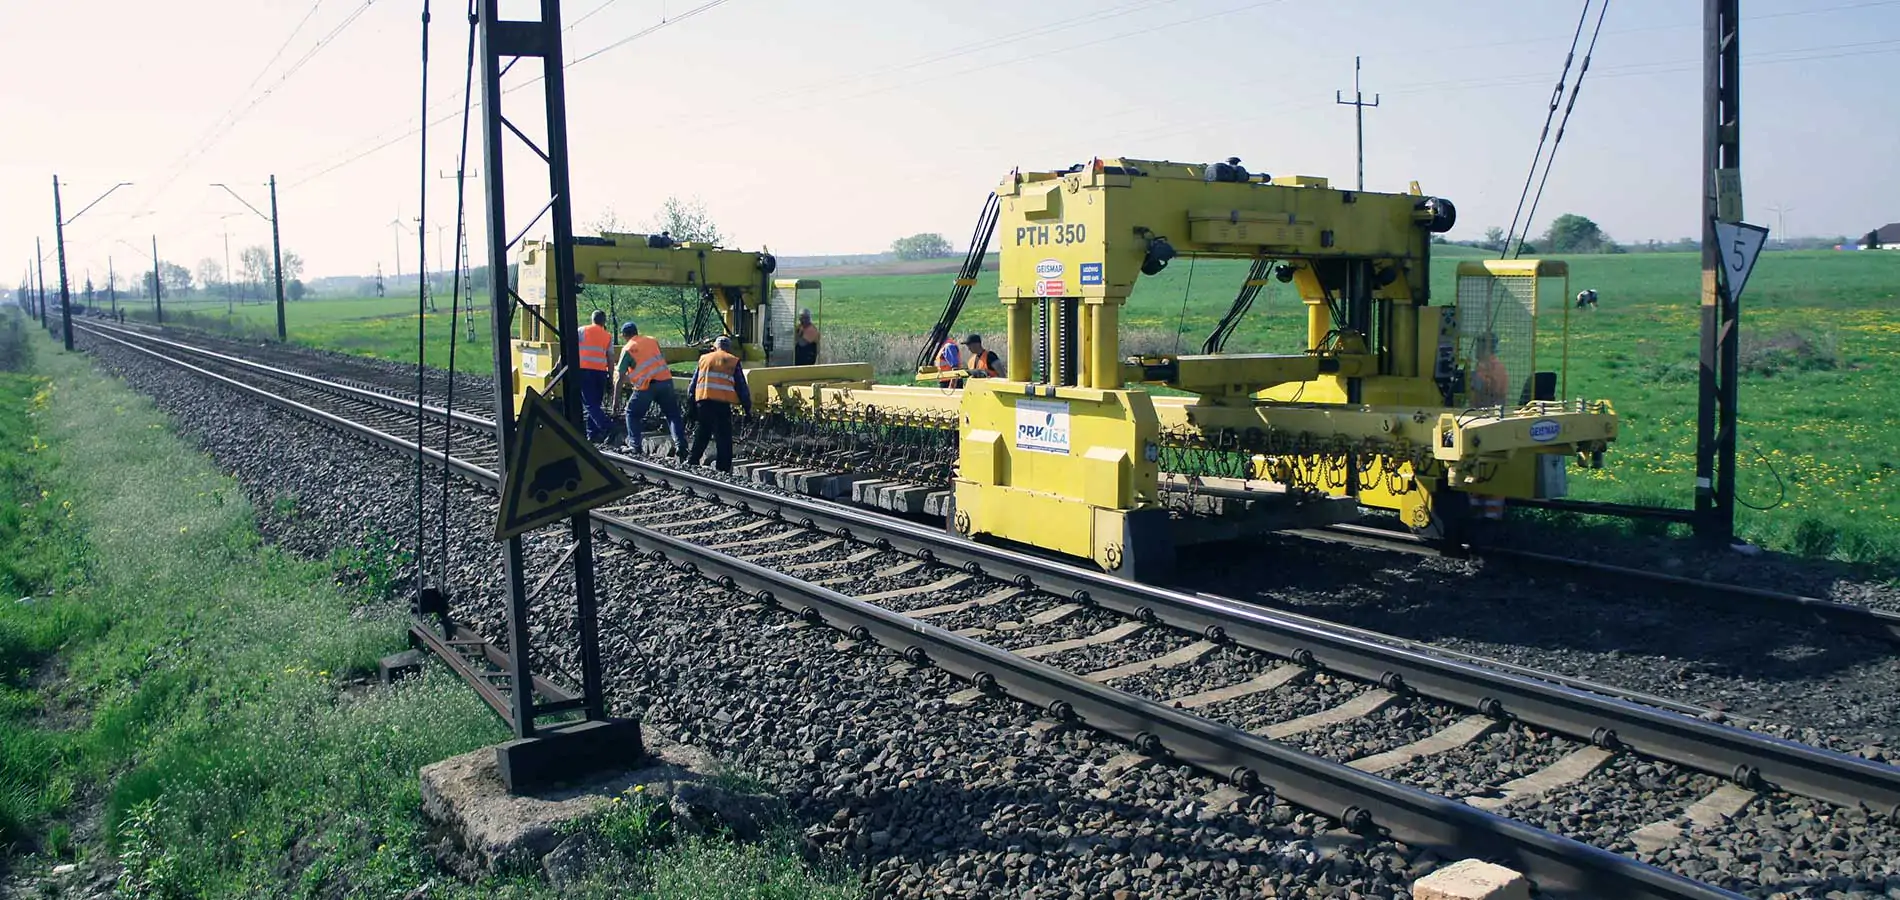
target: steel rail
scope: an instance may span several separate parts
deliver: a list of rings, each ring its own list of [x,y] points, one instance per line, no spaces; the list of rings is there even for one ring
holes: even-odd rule
[[[933,666],[969,681],[985,691],[1029,703],[1059,719],[1110,734],[1157,758],[1188,764],[1247,789],[1270,791],[1274,797],[1334,818],[1357,833],[1396,840],[1452,855],[1477,855],[1519,869],[1544,892],[1566,896],[1630,898],[1634,900],[1724,900],[1741,896],[1457,801],[1371,775],[1141,697],[1122,692],[792,576],[597,512],[590,514],[599,527],[631,546],[689,569],[723,587],[897,651],[913,664]],[[99,336],[209,377],[277,405],[407,453],[422,452],[430,460],[492,488],[500,481],[494,473],[403,439],[113,337]]]
[[[1749,788],[1770,788],[1891,816],[1900,815],[1900,768],[1586,691],[1536,677],[1521,676],[1393,644],[1389,636],[1294,613],[1124,581],[1105,574],[1019,552],[953,538],[946,532],[816,499],[787,496],[622,455],[607,456],[640,479],[899,552],[1109,609],[1147,622],[1171,626],[1322,669],[1610,747],[1617,747],[1729,779]],[[307,384],[328,385],[324,380],[187,347]],[[335,384],[334,390],[374,402],[401,403],[396,397]],[[480,428],[493,428],[488,421],[457,413],[453,420]]]
[[[1849,633],[1900,643],[1900,613],[1791,593],[1684,576],[1506,546],[1482,544],[1445,548],[1412,534],[1374,526],[1344,523],[1287,532],[1300,537],[1359,547],[1428,556],[1464,555],[1517,560],[1645,581],[1675,589],[1692,601],[1723,608],[1709,593],[1739,600],[1757,614],[1807,625],[1821,625]]]
[[[1783,592],[1699,579],[1516,548],[1480,545],[1472,548],[1474,553],[1489,557],[1503,557],[1621,577],[1638,578],[1687,592],[1716,592],[1738,599],[1755,611],[1794,621],[1821,625],[1900,643],[1900,613]]]

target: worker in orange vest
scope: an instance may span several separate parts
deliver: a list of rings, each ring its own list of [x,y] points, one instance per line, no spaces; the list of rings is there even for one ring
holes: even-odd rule
[[[657,340],[639,334],[636,322],[628,321],[620,327],[625,342],[617,363],[613,402],[617,406],[621,382],[626,383],[632,392],[625,414],[626,438],[629,451],[636,454],[645,452],[642,441],[643,421],[649,408],[657,403],[666,419],[673,442],[673,456],[683,456],[686,446],[681,408],[672,383],[673,376]]]
[[[609,418],[602,406],[610,380],[610,360],[613,350],[612,336],[605,324],[607,320],[605,311],[595,310],[592,317],[592,324],[582,328],[579,335],[579,372],[583,403],[586,411],[586,430],[588,440],[598,443],[607,439],[611,431]]]
[[[1508,376],[1502,360],[1498,353],[1499,345],[1498,336],[1494,333],[1487,332],[1478,336],[1473,345],[1473,369],[1468,394],[1469,405],[1476,407],[1498,406],[1504,403],[1508,393]]]
[[[1503,406],[1508,396],[1508,377],[1502,358],[1498,355],[1499,343],[1496,333],[1487,332],[1479,335],[1474,344],[1474,369],[1468,394],[1470,405],[1477,407]],[[1472,491],[1467,493],[1469,506],[1485,521],[1503,520],[1507,501],[1503,496]]]
[[[811,311],[807,308],[800,311],[795,332],[794,365],[816,365],[818,358],[820,334],[811,317]]]
[[[696,426],[688,463],[699,465],[710,440],[716,443],[715,468],[722,472],[730,472],[732,467],[732,406],[741,406],[748,417],[752,414],[751,398],[739,357],[733,354],[731,337],[723,336],[716,339],[713,350],[701,356],[689,389],[695,405]]]
[[[937,364],[939,372],[953,371],[962,368],[961,350],[958,344],[946,335],[937,355]],[[939,382],[941,387],[950,388],[961,388],[964,383],[964,379],[944,379]]]
[[[981,335],[972,333],[968,335],[964,342],[964,347],[968,357],[968,370],[972,377],[985,378],[1001,378],[1006,377],[1003,363],[996,354],[984,347]]]

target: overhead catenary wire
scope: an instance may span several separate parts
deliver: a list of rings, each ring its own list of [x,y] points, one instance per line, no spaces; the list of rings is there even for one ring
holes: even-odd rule
[[[1551,126],[1562,103],[1567,88],[1569,75],[1575,60],[1575,53],[1587,20],[1592,0],[1585,0],[1573,33],[1560,75],[1549,100],[1545,118],[1531,163],[1511,223],[1504,236],[1504,245],[1500,249],[1500,256],[1508,254],[1513,244],[1523,210],[1543,157],[1544,149],[1549,139]]]
[[[830,89],[838,85],[875,78],[1039,36],[1084,22],[1097,22],[1180,0],[1144,0],[1138,3],[1060,20],[1006,35],[955,47],[935,55],[758,98],[756,102],[767,103],[797,95]],[[292,183],[292,187],[323,176],[359,161],[416,134],[419,128],[409,128],[401,133],[386,139],[371,138],[372,145],[359,152],[349,154],[339,162]],[[569,67],[649,34],[661,28],[705,12],[727,0],[698,6],[636,34],[594,51],[569,63]],[[608,0],[600,6],[581,16],[568,26],[568,30],[616,1]],[[504,94],[535,83],[535,79],[505,88]],[[428,124],[441,124],[454,118],[454,113],[433,120]]]
[[[976,66],[917,81],[887,84],[854,94],[828,97],[808,106],[796,107],[793,111],[805,110],[837,102],[847,102],[905,87],[911,87],[1056,54],[1069,52],[1105,43],[1196,23],[1278,3],[1283,0],[1257,0],[1242,5],[1169,22],[1144,27]],[[722,5],[731,0],[710,0],[681,14],[590,52],[567,63],[563,68],[572,68],[609,51]],[[340,170],[415,135],[420,128],[411,129],[352,154],[311,174],[292,181],[289,186],[296,187]],[[945,59],[1034,36],[1020,33],[940,55]],[[744,125],[745,119],[732,119],[697,126],[704,130]],[[504,94],[533,85],[540,80],[536,77],[504,89]],[[1157,0],[1149,4],[1130,7],[1129,11],[1176,0]],[[433,120],[430,124],[438,124],[453,118],[453,114]],[[900,65],[897,70],[912,68],[921,63]],[[849,76],[843,82],[858,80],[866,76]],[[1038,26],[1037,33],[1049,30],[1054,26]],[[1100,21],[1104,14],[1087,17],[1092,21]],[[1112,9],[1109,16],[1126,14]],[[681,127],[696,126],[685,122]]]
[[[160,179],[158,185],[150,196],[152,201],[163,195],[168,188],[189,169],[191,163],[208,152],[266,100],[334,42],[341,34],[357,21],[370,9],[375,0],[365,0],[288,67],[271,83],[234,114],[228,113],[212,126],[200,140],[177,161],[172,164],[170,174]],[[251,92],[248,88],[239,101]]]
[[[457,115],[453,112],[433,119],[428,118],[427,111],[441,104],[425,105],[422,124],[347,156],[312,173],[289,182],[287,188],[295,188],[319,179],[356,163],[420,133],[423,128],[453,121]],[[569,69],[632,42],[649,36],[663,29],[687,20],[726,3],[731,0],[710,0],[679,15],[648,27],[564,64],[563,69]],[[537,76],[508,87],[501,91],[503,95],[537,84],[544,76]]]
[[[456,324],[468,260],[462,250],[466,240],[466,178],[472,110],[472,85],[476,62],[478,23],[477,8],[471,0],[468,13],[469,31],[459,152],[456,176],[457,205],[456,275],[452,291],[452,304],[448,321],[449,343],[445,408],[448,421],[453,419],[456,387],[458,333]],[[448,467],[443,467],[440,480],[438,543],[442,550],[438,557],[438,586],[446,592],[448,583],[448,519],[450,476]],[[442,452],[445,459],[450,455],[452,430],[444,427]],[[471,308],[475,300],[469,296]]]
[[[829,96],[812,103],[784,108],[781,113],[807,112],[832,105],[866,98],[896,90],[956,79],[1003,66],[1018,65],[1028,61],[1075,51],[1132,37],[1143,37],[1165,30],[1199,23],[1279,3],[1284,0],[1257,0],[1250,3],[1167,22],[1149,25],[1074,43],[1026,53],[908,82],[889,82],[852,94]],[[746,126],[750,123],[744,116],[703,124],[692,122],[681,123],[681,127],[702,131]]]
[[[1589,72],[1590,64],[1609,4],[1610,0],[1603,0],[1593,33],[1576,80],[1573,86],[1548,157],[1536,192],[1533,196],[1529,211],[1526,217],[1525,230],[1527,235],[1544,191],[1557,153],[1564,137],[1568,121],[1573,111],[1583,83]],[[1521,256],[1521,240],[1513,253],[1513,258]]]

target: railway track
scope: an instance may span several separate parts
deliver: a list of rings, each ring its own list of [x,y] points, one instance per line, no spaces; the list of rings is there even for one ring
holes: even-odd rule
[[[1820,625],[1845,633],[1900,643],[1900,612],[1722,581],[1702,579],[1521,548],[1480,543],[1448,548],[1408,532],[1372,525],[1351,523],[1281,532],[1292,537],[1353,548],[1421,556],[1453,555],[1503,561],[1540,569],[1563,571],[1575,577],[1608,580],[1628,589],[1642,589],[1723,611],[1738,611],[1799,625]],[[360,359],[327,354],[313,358],[309,351],[290,350],[273,344],[245,345],[246,357],[261,353],[294,365],[307,374],[320,374],[339,383],[383,394],[393,391],[412,392],[414,380],[391,377],[365,378]],[[456,383],[455,408],[485,410],[493,407],[493,394],[484,380],[461,376]],[[444,398],[448,379],[444,373],[431,371],[424,384],[424,397]],[[140,326],[137,333],[160,335]],[[313,362],[321,369],[317,373],[308,371]],[[487,418],[473,417],[488,427]]]
[[[1478,543],[1450,550],[1412,534],[1371,525],[1343,524],[1291,532],[1296,537],[1366,549],[1425,556],[1460,555],[1505,561],[1548,570],[1561,570],[1574,576],[1612,580],[1625,585],[1642,585],[1681,601],[1694,602],[1726,611],[1740,609],[1759,616],[1805,625],[1820,625],[1845,633],[1900,643],[1900,613],[1750,586],[1689,577],[1520,548]]]
[[[1733,896],[1489,812],[1528,803],[1626,759],[1659,759],[1718,776],[1701,780],[1707,792],[1684,810],[1692,821],[1747,802],[1756,790],[1778,790],[1891,815],[1900,802],[1900,771],[1694,718],[1592,693],[1533,672],[1505,673],[1367,632],[1227,601],[1130,584],[1032,557],[949,540],[942,533],[863,512],[624,457],[616,461],[648,485],[642,494],[596,515],[597,525],[624,544],[696,570],[763,605],[775,605],[963,677],[974,686],[953,700],[972,704],[1002,694],[1047,710],[1051,718],[1111,733],[1134,747],[1122,764],[1181,761],[1227,779],[1240,791],[1272,790],[1282,799],[1410,843],[1495,858],[1523,869],[1547,890],[1597,896]],[[147,335],[86,327],[89,332],[377,443],[414,453],[415,403]],[[1405,785],[1408,765],[1523,725],[1578,739],[1544,754],[1549,764],[1459,802]],[[434,461],[477,483],[494,485],[492,425],[479,417],[428,410],[426,436]],[[1635,846],[1665,846],[1680,829],[1669,820],[1632,829]],[[1295,683],[1325,702],[1273,700]],[[1341,729],[1364,734],[1337,746]],[[709,521],[725,539],[704,539]],[[1399,727],[1379,734],[1380,716]]]

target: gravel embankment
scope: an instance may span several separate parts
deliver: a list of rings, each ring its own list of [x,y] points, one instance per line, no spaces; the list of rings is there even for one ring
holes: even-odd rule
[[[614,705],[662,736],[707,747],[738,769],[768,779],[786,798],[814,849],[836,850],[864,867],[878,896],[1057,897],[1409,896],[1405,885],[1439,861],[1401,845],[1340,836],[1321,817],[1248,799],[1211,810],[1198,801],[1217,783],[1184,770],[1150,766],[1109,774],[1099,768],[1126,750],[1084,731],[1031,729],[1037,716],[1017,704],[991,701],[960,709],[942,700],[965,685],[933,670],[917,670],[876,652],[834,649],[839,636],[775,612],[739,611],[737,601],[667,568],[605,552],[599,568]],[[147,364],[110,347],[97,351],[109,367],[156,400],[215,459],[245,485],[275,541],[306,555],[327,556],[332,548],[356,546],[379,552],[410,545],[415,522],[408,461]],[[458,484],[451,487],[449,587],[472,623],[491,629],[499,622],[492,496]],[[564,627],[561,605],[549,601],[532,624],[542,633]],[[552,564],[552,541],[530,542],[529,566]]]
[[[956,709],[941,700],[965,685],[872,651],[836,649],[840,636],[770,611],[751,611],[670,569],[608,549],[600,563],[607,650],[616,703],[672,738],[705,746],[785,790],[813,845],[865,862],[879,894],[995,896],[1403,896],[1403,884],[1434,862],[1402,848],[1320,834],[1324,820],[1247,801],[1221,811],[1194,805],[1214,784],[1187,771],[1148,766],[1118,772],[1100,767],[1126,750],[1083,733],[1033,729],[1034,715],[1011,702]],[[1342,569],[1349,555],[1285,556],[1277,546],[1274,571],[1231,574],[1307,612],[1564,672],[1550,657],[1592,667],[1574,674],[1679,697],[1696,672],[1677,670],[1666,685],[1635,680],[1671,666],[1670,653],[1721,660],[1737,698],[1769,704],[1768,722],[1798,721],[1804,713],[1852,730],[1892,699],[1891,664],[1884,685],[1824,677],[1775,698],[1770,691],[1791,673],[1824,674],[1840,635],[1769,633],[1635,598],[1596,595],[1583,585],[1500,579],[1469,564],[1361,554],[1375,564]],[[1758,799],[1750,818],[1692,835],[1653,858],[1661,865],[1755,896],[1876,898],[1897,889],[1895,824],[1784,797]],[[378,525],[405,545],[414,529],[409,493],[389,490],[390,476],[407,479],[405,461],[250,406],[218,415],[261,420],[232,425],[206,413],[231,404],[194,385],[151,384],[145,390],[185,395],[174,412],[205,429],[207,446],[231,455],[246,482],[316,485],[328,496],[296,510],[329,523],[285,522],[317,555]],[[1714,785],[1712,779],[1622,756],[1577,786],[1512,806],[1513,815],[1628,853],[1627,832],[1675,814]],[[1480,794],[1577,749],[1574,743],[1512,726],[1387,775],[1454,796]],[[499,632],[498,571],[486,534],[493,499],[458,485],[452,511],[451,581],[478,627]],[[1290,737],[1291,744],[1347,760],[1428,735],[1460,716],[1434,704],[1401,700],[1372,717]],[[1200,712],[1251,729],[1336,706],[1370,688],[1319,674]],[[1224,647],[1201,662],[1117,680],[1115,686],[1163,699],[1246,680],[1280,663]],[[1177,632],[1150,628],[1129,640],[1057,653],[1046,659],[1081,673],[1167,653],[1193,642]],[[873,578],[904,558],[885,553],[800,575],[854,579],[839,589],[858,594],[930,584],[949,572],[930,566]],[[1025,647],[1091,635],[1124,620],[1098,610],[1084,610],[1055,623],[1000,630],[982,638],[1002,646]],[[1029,594],[931,620],[953,629],[1022,622],[1062,601]],[[893,600],[900,609],[987,595],[994,582]],[[298,452],[261,458],[252,435],[294,436]],[[562,612],[552,607],[533,623],[538,634],[563,629]],[[393,495],[358,519],[360,495],[379,490]],[[840,559],[863,548],[837,546],[796,560]],[[548,566],[555,548],[536,545],[531,566]],[[1655,632],[1695,624],[1709,638]],[[1425,628],[1424,636],[1354,616]]]

